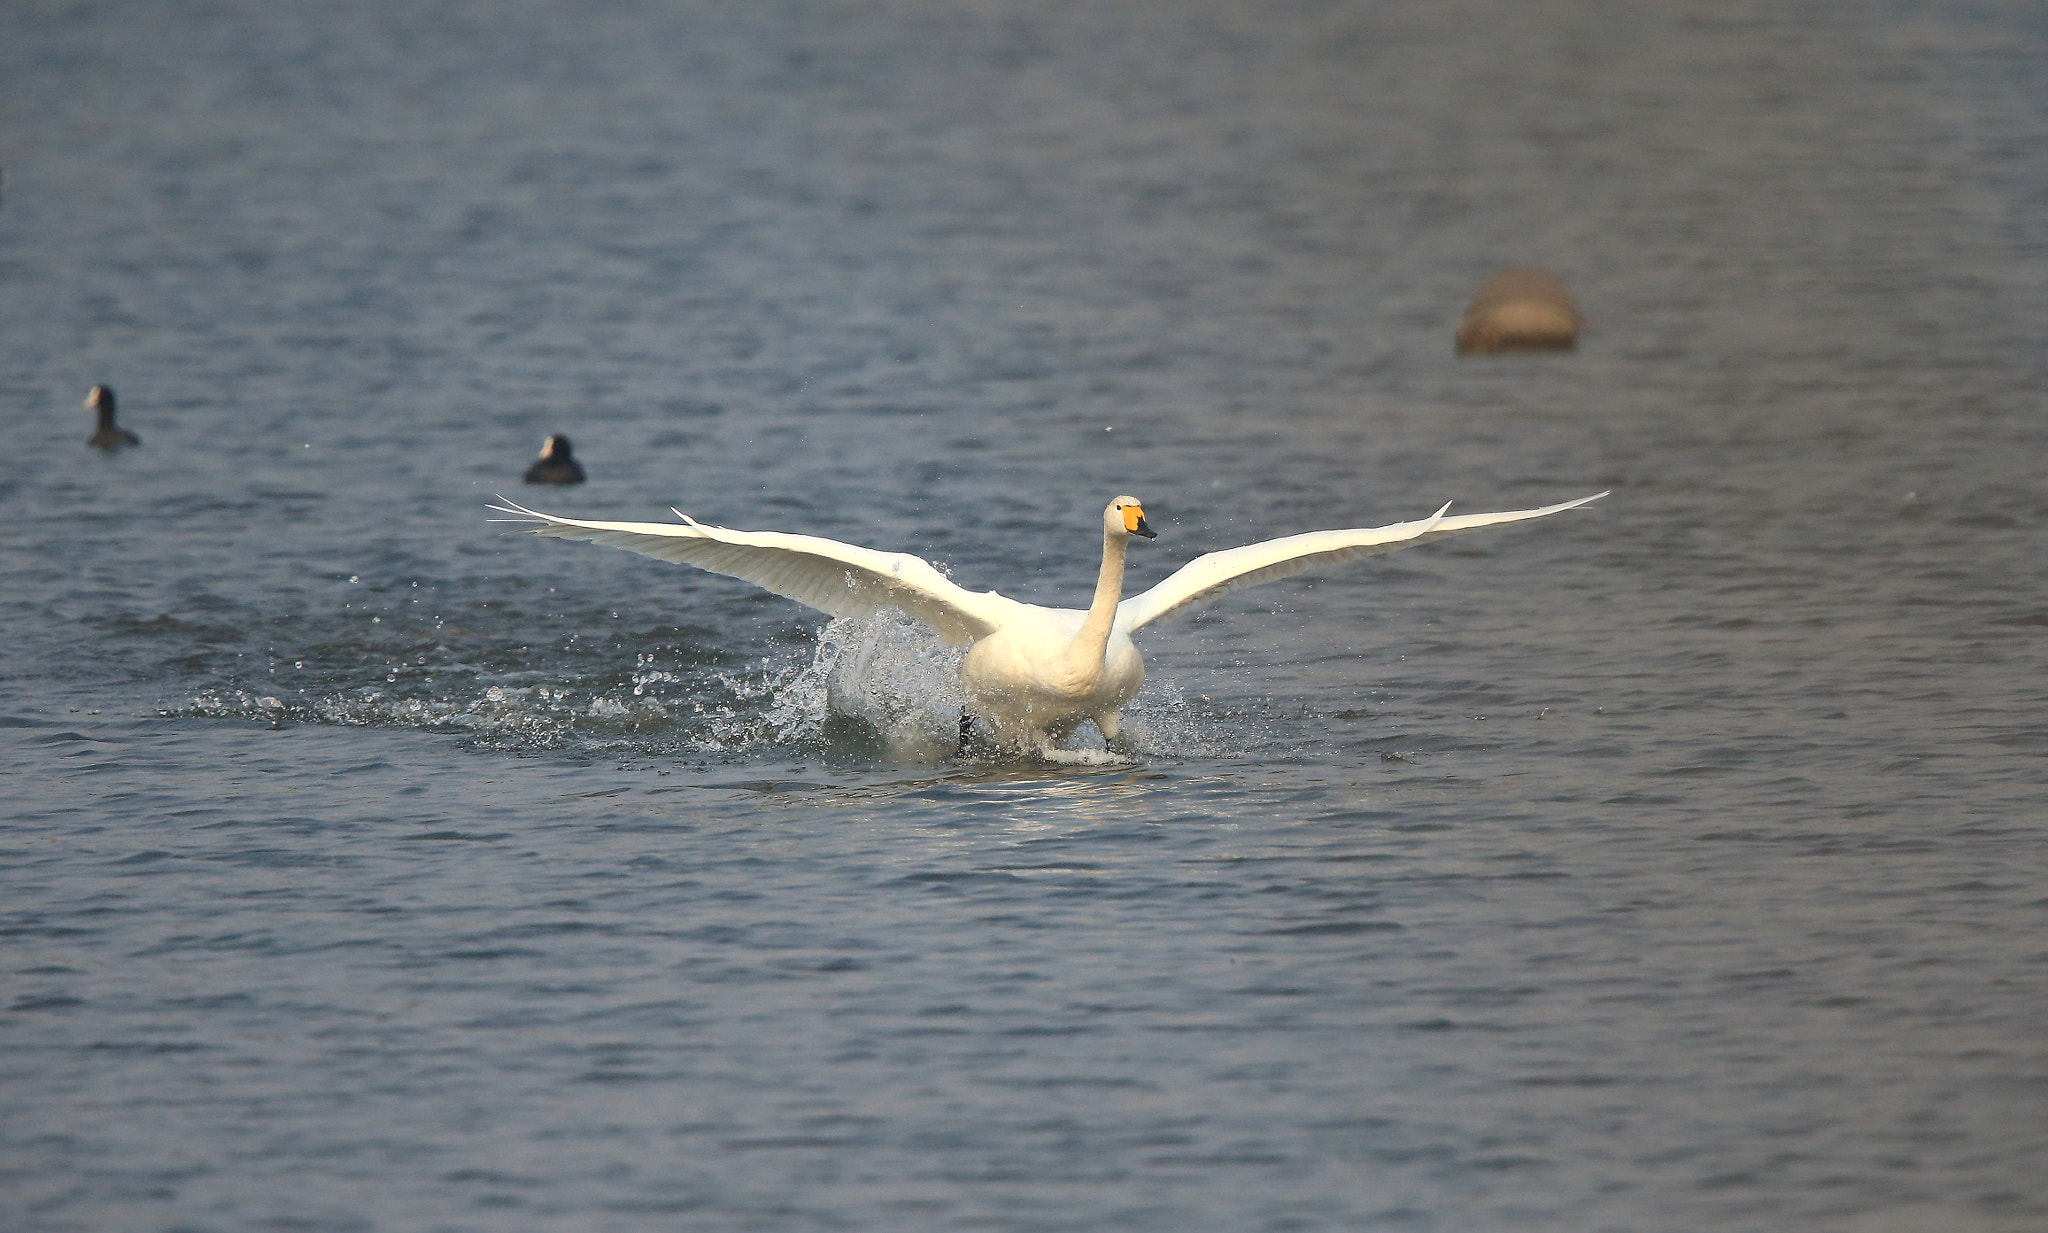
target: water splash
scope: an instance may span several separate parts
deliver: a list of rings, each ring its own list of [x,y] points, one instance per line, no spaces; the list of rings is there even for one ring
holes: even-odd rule
[[[331,674],[293,688],[281,680],[231,682],[200,691],[166,715],[347,726],[402,726],[459,734],[482,747],[505,750],[562,750],[589,755],[743,757],[769,750],[802,752],[851,762],[940,763],[959,758],[959,725],[965,698],[958,676],[965,650],[945,645],[904,616],[885,613],[830,621],[807,650],[800,645],[736,671],[708,671],[699,652],[635,650],[631,672],[618,671],[615,658],[587,651],[513,671],[486,671],[474,665],[497,658],[486,652],[470,662],[414,666],[410,673],[369,669]],[[1231,731],[1230,721],[1166,683],[1154,681],[1126,711],[1126,734],[1139,756],[1211,756],[1222,752],[1217,739]],[[1027,752],[1026,757],[1066,765],[1112,765],[1132,761],[1131,755],[1108,750],[1090,725],[1059,747]],[[974,761],[1015,761],[1017,751],[971,750]]]
[[[959,742],[959,718],[966,700],[958,676],[965,649],[944,645],[906,618],[890,613],[862,620],[836,619],[823,632],[815,665],[823,671],[825,715],[836,724],[867,724],[891,760],[936,761],[955,756]]]
[[[549,686],[511,687],[492,685],[468,697],[423,697],[395,695],[371,686],[318,696],[288,695],[232,688],[202,691],[180,707],[162,712],[169,715],[259,720],[277,727],[287,723],[311,723],[341,726],[402,726],[465,734],[488,746],[506,749],[559,749],[578,745],[594,752],[613,746],[626,747],[672,726],[669,710],[660,700],[649,698],[634,704],[626,699]]]

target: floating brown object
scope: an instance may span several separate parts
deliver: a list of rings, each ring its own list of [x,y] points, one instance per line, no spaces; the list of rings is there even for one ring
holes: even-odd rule
[[[1569,292],[1559,278],[1545,270],[1534,268],[1512,268],[1498,272],[1481,285],[1464,314],[1457,331],[1456,340],[1458,354],[1487,354],[1519,350],[1574,350],[1582,318]]]

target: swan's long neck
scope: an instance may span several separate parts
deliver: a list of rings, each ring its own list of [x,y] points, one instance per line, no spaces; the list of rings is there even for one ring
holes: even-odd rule
[[[1121,595],[1128,536],[1105,529],[1102,560],[1093,598],[1083,623],[1068,646],[1068,659],[1077,672],[1087,675],[1099,675],[1104,671],[1106,650]]]

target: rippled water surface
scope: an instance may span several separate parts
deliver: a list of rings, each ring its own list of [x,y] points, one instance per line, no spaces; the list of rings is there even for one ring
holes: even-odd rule
[[[2048,1228],[2048,500],[2047,21],[2026,5],[1184,4],[588,5],[13,5],[0,15],[0,520],[0,1225],[17,1230],[1818,1230],[2013,1233]],[[1057,605],[1086,603],[1104,501],[1136,492],[1161,536],[1131,554],[1137,587],[1202,552],[1298,531],[1546,503],[1605,489],[1595,507],[1252,590],[1147,632],[1134,760],[1080,744],[1062,763],[952,757],[953,660],[900,622],[835,623],[737,583],[615,551],[507,535],[483,507],[498,492],[564,514],[802,531],[924,555],[966,585]],[[1590,322],[1576,354],[1457,360],[1450,334],[1472,288],[1504,264],[1560,272]],[[548,432],[570,434],[591,482],[528,490],[519,476]],[[78,400],[106,381],[142,447],[102,457]]]

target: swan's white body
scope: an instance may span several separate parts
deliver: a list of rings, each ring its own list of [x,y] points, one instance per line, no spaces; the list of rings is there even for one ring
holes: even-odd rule
[[[1135,497],[1119,497],[1104,510],[1104,552],[1093,601],[1087,611],[1044,607],[959,587],[920,557],[863,548],[819,537],[775,532],[746,532],[702,525],[677,511],[681,524],[587,521],[540,513],[506,501],[493,509],[540,522],[533,533],[605,544],[735,577],[835,616],[860,616],[891,609],[906,613],[949,643],[970,645],[960,675],[972,707],[1002,744],[1044,747],[1092,719],[1108,741],[1119,735],[1118,713],[1143,684],[1143,662],[1129,635],[1139,628],[1237,589],[1469,530],[1550,515],[1606,496],[1602,494],[1535,509],[1449,517],[1447,505],[1429,518],[1374,528],[1311,532],[1202,555],[1144,593],[1121,599],[1125,552],[1132,536],[1153,537]]]

